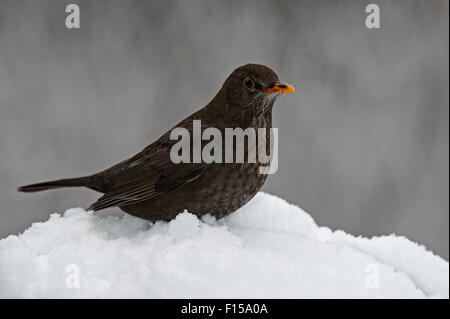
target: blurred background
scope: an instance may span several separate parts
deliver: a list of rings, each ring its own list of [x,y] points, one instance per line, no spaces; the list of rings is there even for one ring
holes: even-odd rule
[[[85,175],[104,169],[136,153],[186,116],[208,103],[234,68],[250,62],[268,65],[285,81],[293,84],[298,92],[278,99],[274,109],[274,126],[279,128],[279,170],[269,178],[263,189],[300,206],[312,215],[318,224],[364,236],[392,234],[404,235],[449,260],[449,6],[448,1],[241,1],[121,1],[1,0],[0,7],[0,238],[21,232],[33,222],[46,220],[50,213],[90,204],[99,197],[98,193],[85,189],[69,189],[30,194],[16,193],[16,186],[52,179]],[[68,30],[65,26],[65,7],[70,3],[80,4],[81,28]],[[365,6],[377,2],[381,11],[381,29],[365,28]],[[119,213],[117,208],[99,214]]]

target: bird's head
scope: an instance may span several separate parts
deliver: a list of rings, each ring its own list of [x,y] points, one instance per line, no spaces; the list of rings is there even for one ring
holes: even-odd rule
[[[289,84],[280,81],[276,73],[267,66],[256,64],[246,64],[233,71],[225,81],[222,89],[225,90],[227,104],[235,111],[244,110],[251,108],[263,108],[268,105],[273,103],[276,97],[280,94],[295,92],[294,87]]]

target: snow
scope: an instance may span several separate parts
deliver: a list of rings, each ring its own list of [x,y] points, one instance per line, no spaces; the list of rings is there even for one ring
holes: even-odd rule
[[[238,211],[219,221],[208,215],[201,219],[185,211],[170,222],[151,223],[128,215],[121,217],[99,217],[80,208],[70,209],[63,214],[52,214],[47,222],[34,224],[22,234],[0,240],[0,298],[263,298],[449,298],[449,263],[417,244],[403,237],[393,235],[370,238],[355,237],[342,231],[333,231],[325,227],[318,227],[312,217],[299,208],[271,195],[259,193],[252,201]]]

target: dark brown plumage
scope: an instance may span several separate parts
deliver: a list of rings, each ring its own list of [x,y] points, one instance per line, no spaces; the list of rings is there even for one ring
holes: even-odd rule
[[[186,163],[174,164],[170,158],[170,148],[178,141],[170,140],[170,129],[156,141],[134,156],[99,173],[84,177],[52,181],[20,187],[19,191],[32,192],[55,188],[84,186],[105,194],[88,208],[97,211],[105,208],[117,206],[129,214],[151,220],[170,220],[185,209],[200,216],[209,213],[218,218],[222,217],[236,210],[245,204],[261,189],[268,175],[259,174],[260,162],[252,163]],[[202,128],[213,127],[218,128],[224,137],[224,128],[270,128],[272,124],[272,107],[278,93],[286,93],[295,91],[292,87],[279,81],[277,75],[268,67],[255,64],[247,64],[236,69],[226,80],[220,90],[210,103],[179,123],[174,127],[183,127],[192,132],[193,120],[201,120]]]

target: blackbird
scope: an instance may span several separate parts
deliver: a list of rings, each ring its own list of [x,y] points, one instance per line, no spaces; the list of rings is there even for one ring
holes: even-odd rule
[[[170,156],[171,147],[178,141],[170,138],[171,129],[154,142],[132,157],[117,164],[103,171],[89,176],[62,179],[18,187],[19,192],[33,192],[64,187],[86,187],[104,194],[87,209],[95,211],[116,206],[128,214],[153,221],[173,219],[177,214],[186,210],[199,216],[209,213],[217,218],[221,218],[233,212],[248,202],[262,187],[268,175],[259,173],[260,162],[226,163],[222,162],[174,163]],[[228,77],[215,97],[204,107],[177,124],[174,128],[185,128],[192,133],[193,120],[201,120],[201,130],[210,127],[218,128],[222,134],[226,128],[262,128],[268,130],[272,127],[272,107],[277,96],[281,93],[288,93],[296,91],[291,85],[279,81],[278,76],[267,66],[256,64],[246,64],[235,69]]]

